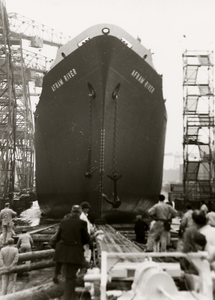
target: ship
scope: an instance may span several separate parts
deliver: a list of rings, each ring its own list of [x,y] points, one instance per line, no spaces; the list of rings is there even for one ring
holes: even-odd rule
[[[58,219],[62,218],[71,211],[72,205],[78,205],[86,201],[90,204],[89,218],[93,221],[104,220],[108,223],[125,223],[132,222],[137,214],[144,214],[151,206],[157,202],[162,187],[163,165],[167,118],[165,103],[162,87],[162,75],[158,74],[153,64],[151,51],[143,46],[139,38],[134,38],[121,28],[112,24],[98,24],[89,28],[58,49],[53,65],[43,78],[42,92],[35,113],[36,186],[38,202],[43,216]]]

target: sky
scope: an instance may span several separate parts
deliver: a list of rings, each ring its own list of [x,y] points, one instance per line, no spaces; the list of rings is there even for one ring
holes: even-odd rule
[[[153,55],[153,62],[158,73],[163,75],[163,93],[166,104],[168,118],[165,149],[165,154],[172,153],[183,154],[182,144],[183,136],[183,66],[182,55],[185,50],[215,50],[215,0],[36,0],[6,0],[7,13],[16,12],[72,37],[74,37],[89,27],[101,23],[110,23],[121,27],[135,38],[139,36],[143,45],[152,51]],[[174,164],[174,156],[165,155],[164,167],[169,168]]]

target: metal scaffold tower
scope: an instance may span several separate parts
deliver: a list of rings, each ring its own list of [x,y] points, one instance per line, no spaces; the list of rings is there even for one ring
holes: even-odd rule
[[[10,36],[8,20],[4,2],[0,0],[0,182],[0,193],[3,197],[14,191],[15,165],[16,139],[16,116],[17,106],[15,94],[15,87],[13,74],[12,69],[12,54],[10,40]]]
[[[213,134],[214,126],[214,75],[213,52],[209,51],[196,51],[186,50],[183,54],[183,122],[184,126],[183,137],[183,181],[185,201],[191,200],[197,200],[214,201],[214,155],[213,151],[214,143],[214,138]]]
[[[6,8],[4,1],[0,1],[1,12],[0,23],[0,38],[1,42],[0,59],[0,88],[0,142],[1,146],[0,153],[1,157],[0,162],[0,181],[1,179],[0,194],[1,198],[4,199],[11,196],[15,189],[15,181],[17,185],[18,190],[33,188],[34,156],[34,141],[33,122],[28,84],[27,70],[24,62],[22,50],[22,43],[21,39],[16,39],[11,36]]]
[[[23,49],[23,41],[31,41],[30,47],[37,48],[42,48],[44,44],[50,46],[59,47],[68,41],[70,37],[65,35],[50,28],[16,13],[7,14],[5,0],[0,0],[0,199],[6,199],[12,197],[15,190],[21,191],[23,190],[28,191],[33,189],[34,183],[34,126],[30,96],[38,95],[36,92],[36,87],[41,87],[44,74],[50,69],[53,60],[37,53]],[[29,90],[32,86],[34,90],[34,94]]]

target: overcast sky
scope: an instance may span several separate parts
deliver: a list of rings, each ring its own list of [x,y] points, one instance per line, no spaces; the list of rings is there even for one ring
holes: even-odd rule
[[[183,105],[182,70],[183,66],[182,61],[182,54],[185,49],[192,50],[214,50],[215,46],[215,0],[36,0],[6,0],[6,6],[8,13],[12,12],[16,12],[52,28],[74,37],[89,27],[99,23],[111,23],[120,26],[134,37],[140,36],[143,45],[154,53],[153,58],[154,64],[158,73],[163,75],[163,92],[166,103],[168,119],[165,153],[178,152],[182,153],[183,121]]]

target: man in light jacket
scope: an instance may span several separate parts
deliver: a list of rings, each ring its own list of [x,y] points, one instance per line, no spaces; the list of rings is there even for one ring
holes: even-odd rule
[[[16,216],[17,214],[16,212],[9,208],[10,204],[8,203],[6,203],[5,206],[5,208],[1,210],[0,215],[0,219],[2,223],[3,242],[3,245],[6,245],[8,240],[8,239],[12,237],[13,225],[12,218]]]
[[[14,266],[17,265],[18,259],[18,250],[14,245],[14,239],[10,238],[8,240],[8,245],[2,248],[0,252],[0,263],[1,267],[10,269]],[[11,293],[15,293],[15,289],[16,279],[17,274],[15,273],[7,273],[9,274],[2,275],[2,295],[5,295]]]

